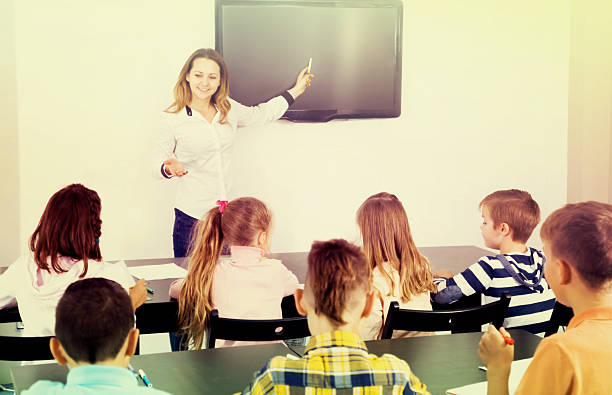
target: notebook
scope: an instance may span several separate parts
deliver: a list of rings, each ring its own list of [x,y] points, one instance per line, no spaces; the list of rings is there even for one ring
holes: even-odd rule
[[[514,394],[524,374],[533,358],[526,359],[518,360],[512,362],[508,386],[510,395]],[[487,382],[485,381],[446,390],[446,394],[451,395],[487,395]]]

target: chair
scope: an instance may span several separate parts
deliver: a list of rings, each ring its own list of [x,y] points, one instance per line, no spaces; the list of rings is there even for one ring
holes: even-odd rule
[[[219,317],[218,311],[215,308],[211,313],[208,334],[208,348],[214,348],[216,339],[243,341],[267,341],[282,340],[305,337],[310,335],[306,317],[298,317],[268,320],[250,320],[223,318]]]
[[[0,360],[11,361],[23,361],[46,360],[52,360],[54,358],[50,350],[49,344],[51,337],[32,337],[10,336],[0,336]]]
[[[141,335],[146,334],[173,332],[178,332],[178,302],[174,301],[170,302],[156,303],[146,303],[142,305],[135,311],[136,319],[136,326],[139,330]],[[136,349],[136,354],[139,354],[139,343]]]
[[[382,335],[382,339],[390,339],[394,330],[431,331],[451,331],[451,333],[457,333],[474,332],[474,325],[480,325],[488,323],[492,323],[498,328],[502,326],[510,301],[510,296],[506,291],[498,301],[480,306],[446,310],[429,311],[400,309],[399,303],[395,301],[391,303],[383,329]]]
[[[572,308],[564,305],[556,301],[544,336],[547,337],[558,332],[559,326],[568,326],[569,322],[573,317],[574,313]]]

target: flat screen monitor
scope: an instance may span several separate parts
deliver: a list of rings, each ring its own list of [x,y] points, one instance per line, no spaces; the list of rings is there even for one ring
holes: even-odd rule
[[[277,95],[294,84],[298,73],[312,59],[312,72],[315,76],[310,87],[285,113],[284,118],[295,121],[326,121],[336,118],[398,117],[401,111],[401,95],[402,1],[395,0],[216,0],[216,49],[223,57],[228,68],[231,98],[246,105],[255,105]]]

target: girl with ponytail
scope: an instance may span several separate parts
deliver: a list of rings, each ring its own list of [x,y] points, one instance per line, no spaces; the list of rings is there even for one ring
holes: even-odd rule
[[[278,260],[264,257],[269,249],[269,233],[271,225],[271,214],[263,202],[251,197],[242,197],[229,202],[217,201],[220,206],[209,210],[205,217],[196,225],[190,248],[188,274],[184,280],[175,281],[170,288],[170,296],[178,298],[179,307],[179,327],[190,347],[197,349],[201,348],[203,343],[203,335],[207,328],[210,312],[217,308],[221,317],[241,319],[275,319],[282,318],[281,301],[284,296],[293,294],[298,284],[297,278]],[[216,347],[251,344],[247,342],[238,342],[217,340]],[[224,243],[230,247],[231,255],[229,259],[219,259]]]
[[[136,285],[123,262],[109,263],[103,261],[99,244],[101,233],[101,202],[97,193],[80,184],[72,184],[55,193],[50,199],[29,242],[29,251],[12,264],[0,278],[0,308],[10,306],[16,301],[24,326],[24,334],[31,336],[49,336],[54,334],[55,318],[55,308],[64,291],[71,283],[84,278],[101,277],[116,281],[129,291],[134,310],[145,302],[147,293],[144,280],[140,280]]]
[[[377,295],[372,312],[363,322],[361,334],[365,340],[371,340],[379,338],[391,301],[398,301],[402,309],[432,310],[429,293],[435,291],[429,262],[417,249],[412,237],[407,216],[402,204],[395,195],[383,192],[369,197],[360,207],[357,212],[357,223],[360,229],[363,241],[363,249],[372,269],[373,285]],[[425,333],[406,332],[402,333],[395,332],[393,337],[404,336],[412,336]]]

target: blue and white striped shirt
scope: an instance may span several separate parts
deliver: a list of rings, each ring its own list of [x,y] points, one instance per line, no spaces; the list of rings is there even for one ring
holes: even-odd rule
[[[523,329],[535,334],[544,334],[555,303],[555,296],[544,277],[537,286],[537,280],[544,269],[545,258],[539,250],[530,247],[526,253],[518,253],[504,254],[512,269],[523,279],[524,285],[518,283],[495,256],[485,256],[462,272],[449,279],[444,280],[438,283],[438,291],[434,298],[437,303],[444,304],[455,302],[463,296],[468,296],[480,291],[483,296],[483,303],[490,303],[499,299],[503,292],[510,292],[511,300],[504,322],[504,327],[511,328]]]

